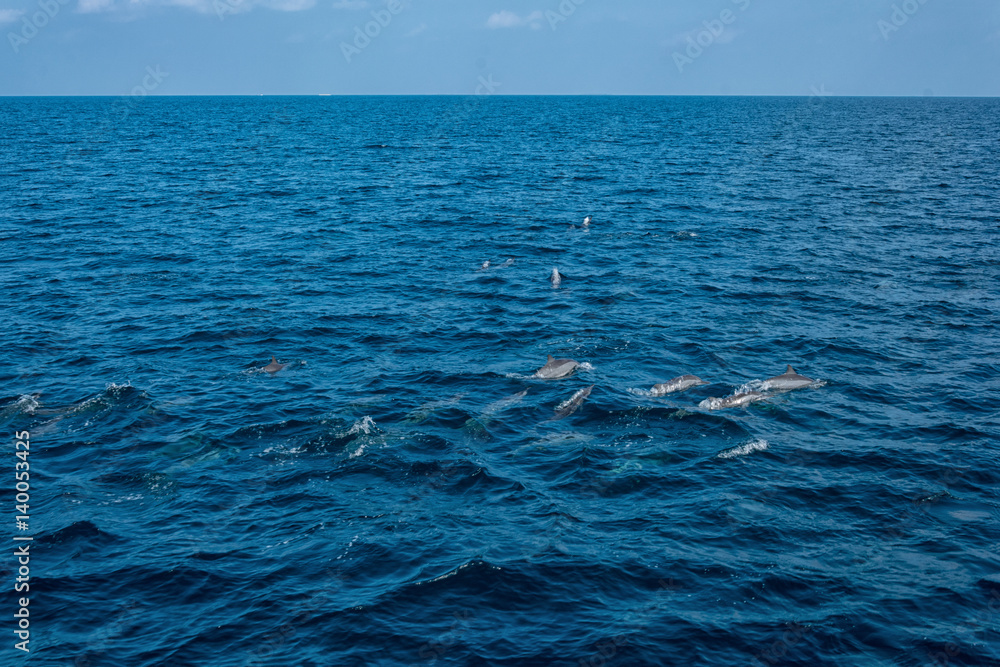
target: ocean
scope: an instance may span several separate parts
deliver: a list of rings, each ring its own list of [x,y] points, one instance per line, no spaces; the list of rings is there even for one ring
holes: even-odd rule
[[[6,433],[7,549],[1,559],[3,664],[98,666],[477,665],[1000,665],[1000,251],[1000,99],[779,97],[250,97],[0,98],[0,278],[5,299],[0,420]],[[802,388],[770,392],[765,381],[790,366],[813,382]],[[569,378],[538,379],[548,355],[580,362]],[[661,397],[649,389],[686,373],[708,383]],[[760,390],[748,405],[718,409],[720,398]],[[14,553],[29,544],[30,566]]]

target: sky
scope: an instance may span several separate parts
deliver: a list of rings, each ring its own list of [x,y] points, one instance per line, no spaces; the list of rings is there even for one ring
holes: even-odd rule
[[[504,94],[723,95],[811,95],[1000,96],[1000,2],[994,0],[177,0],[0,0],[0,95]]]

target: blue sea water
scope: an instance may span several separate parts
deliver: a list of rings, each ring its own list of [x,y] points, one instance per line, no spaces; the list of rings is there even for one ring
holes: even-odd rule
[[[0,98],[0,285],[5,296],[1,367],[7,537],[31,535],[31,654],[14,650],[13,545],[0,555],[2,664],[101,666],[424,665],[1000,665],[1000,355],[1000,101],[992,99],[303,97],[299,98]],[[818,382],[738,408],[710,411],[711,399],[754,388],[789,365]],[[14,528],[14,432],[30,431],[30,529]],[[532,378],[549,354],[585,364],[566,380]],[[662,398],[649,395],[651,386],[689,372],[711,383]],[[590,384],[594,390],[574,414],[554,420],[556,407]],[[272,375],[261,370],[273,354],[287,367]],[[567,277],[557,289],[547,280],[554,266]]]

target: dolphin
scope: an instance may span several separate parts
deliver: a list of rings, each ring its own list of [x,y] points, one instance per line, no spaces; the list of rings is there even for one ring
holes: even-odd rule
[[[569,376],[580,365],[577,361],[569,359],[554,359],[552,355],[548,355],[546,365],[536,371],[535,377],[546,379],[555,379]]]
[[[587,227],[591,224],[592,220],[592,216],[588,215],[589,216],[586,216],[583,222],[583,227]]]
[[[684,375],[675,378],[665,383],[656,384],[651,391],[651,396],[662,396],[671,393],[682,391],[694,386],[711,384],[693,375]]]
[[[469,437],[476,439],[487,439],[491,438],[487,429],[488,425],[498,417],[499,413],[508,409],[521,402],[528,393],[527,389],[498,400],[486,406],[477,417],[471,417],[467,419],[463,427]]]
[[[771,389],[785,389],[787,390],[805,387],[813,383],[813,379],[797,374],[792,366],[788,365],[785,373],[781,375],[770,378],[764,381],[764,388]]]
[[[550,276],[550,281],[552,284],[553,288],[558,288],[561,284],[562,281],[565,276],[560,273],[557,268],[553,268],[552,272]]]
[[[411,411],[406,415],[402,422],[407,424],[424,422],[436,413],[444,409],[450,408],[458,404],[466,394],[464,393],[459,393],[448,399],[433,401],[425,403]]]
[[[513,394],[490,404],[484,408],[481,415],[481,419],[485,419],[490,417],[517,404],[529,393],[527,389],[520,392]]]
[[[267,372],[272,374],[284,369],[286,366],[286,364],[282,364],[278,362],[274,356],[271,357],[271,362],[262,368],[263,371]]]
[[[722,409],[734,407],[741,407],[762,399],[767,397],[764,393],[756,391],[749,391],[739,393],[723,398],[710,398],[703,401],[699,404],[700,408],[712,410]]]
[[[591,385],[578,391],[569,399],[558,405],[552,418],[550,421],[555,421],[566,417],[572,414],[581,406],[584,401],[591,393],[595,385]]]

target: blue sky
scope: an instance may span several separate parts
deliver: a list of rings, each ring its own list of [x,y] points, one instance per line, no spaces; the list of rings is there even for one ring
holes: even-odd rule
[[[0,95],[120,95],[141,91],[153,94],[537,94],[785,94],[990,96],[1000,96],[1000,3],[995,0],[840,0],[836,2],[789,0],[198,0],[0,0]]]

